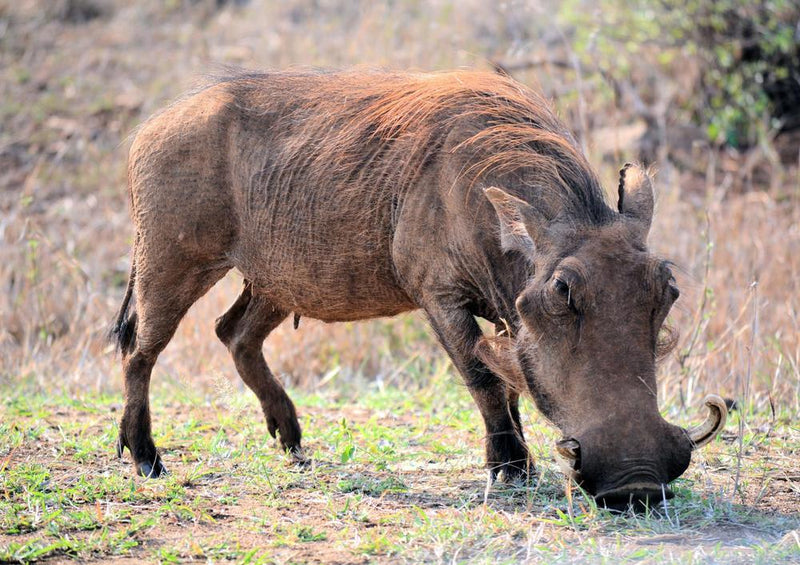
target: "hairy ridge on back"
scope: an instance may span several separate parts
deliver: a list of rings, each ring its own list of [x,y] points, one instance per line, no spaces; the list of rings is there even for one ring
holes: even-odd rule
[[[606,223],[612,216],[598,181],[570,133],[563,127],[540,94],[508,78],[491,73],[467,71],[410,74],[360,70],[343,72],[236,73],[216,80],[237,100],[238,111],[261,117],[266,107],[274,108],[277,94],[285,101],[276,114],[277,128],[292,133],[281,158],[273,159],[267,172],[272,183],[289,183],[301,176],[308,183],[336,184],[339,190],[392,185],[401,198],[427,167],[436,160],[456,159],[461,169],[460,179],[473,184],[512,178],[525,196],[556,212],[569,208],[570,215],[593,223]],[[461,139],[448,139],[455,130],[462,132]]]

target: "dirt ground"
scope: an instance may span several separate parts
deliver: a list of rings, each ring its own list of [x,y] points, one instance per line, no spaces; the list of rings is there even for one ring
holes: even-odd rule
[[[531,445],[539,454],[539,479],[529,487],[495,484],[488,492],[481,466],[480,432],[468,420],[470,409],[466,402],[444,419],[425,417],[425,406],[398,400],[399,409],[388,409],[369,398],[366,406],[300,402],[312,466],[300,469],[278,453],[254,409],[199,402],[182,405],[168,402],[154,409],[170,477],[165,480],[132,479],[129,459],[117,460],[112,451],[119,404],[97,399],[78,408],[59,408],[47,402],[12,406],[13,428],[36,440],[24,440],[4,455],[0,467],[18,476],[36,467],[48,470],[45,482],[24,487],[14,477],[4,479],[2,499],[20,511],[4,514],[6,533],[0,536],[0,547],[29,542],[44,547],[68,539],[70,543],[44,554],[56,563],[92,559],[114,562],[233,559],[245,562],[295,563],[444,562],[536,562],[540,560],[601,562],[604,556],[635,556],[651,562],[792,562],[800,553],[799,527],[800,481],[796,464],[800,433],[783,424],[750,436],[739,462],[736,436],[730,434],[696,459],[686,476],[678,482],[676,499],[648,514],[614,514],[594,508],[583,495],[567,486],[551,460],[547,443]],[[11,515],[31,517],[31,496],[44,499],[42,514],[55,507],[72,513],[70,519],[27,523],[31,531],[8,534]],[[341,429],[345,421],[353,456],[343,458],[340,440],[331,430]],[[740,491],[733,496],[731,482],[740,464]],[[533,436],[548,434],[533,415]],[[107,540],[123,533],[131,547]],[[97,484],[92,477],[105,477],[108,483]]]

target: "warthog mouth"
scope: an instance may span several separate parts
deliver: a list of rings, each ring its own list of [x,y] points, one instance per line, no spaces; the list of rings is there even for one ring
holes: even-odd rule
[[[664,500],[673,498],[674,494],[666,485],[647,481],[636,481],[623,486],[602,491],[594,496],[599,506],[612,510],[622,511],[631,508],[635,510],[642,510],[655,505]]]
[[[599,507],[621,512],[629,508],[635,511],[642,511],[653,507],[664,500],[674,499],[674,494],[665,483],[660,481],[652,470],[641,468],[637,470],[628,470],[623,477],[613,481],[609,485],[595,493],[591,493]],[[580,461],[566,459],[563,455],[557,458],[561,467],[572,480],[579,484],[583,482],[581,471],[572,467]],[[559,447],[559,455],[564,451],[563,444],[567,442],[561,441]]]

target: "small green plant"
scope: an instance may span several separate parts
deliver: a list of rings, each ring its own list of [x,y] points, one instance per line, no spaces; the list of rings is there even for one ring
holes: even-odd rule
[[[321,532],[315,531],[312,527],[306,526],[298,526],[294,532],[299,542],[312,542],[321,541],[327,539],[327,535],[325,532]]]

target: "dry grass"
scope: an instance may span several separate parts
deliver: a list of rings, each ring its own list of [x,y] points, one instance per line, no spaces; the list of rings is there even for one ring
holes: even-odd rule
[[[0,278],[5,288],[0,315],[0,359],[5,377],[32,376],[41,386],[117,389],[118,368],[100,340],[116,307],[127,270],[130,229],[124,195],[126,136],[135,124],[220,62],[258,67],[361,64],[424,68],[486,65],[487,59],[514,57],[522,47],[535,52],[530,30],[542,29],[537,6],[459,9],[449,4],[341,9],[333,3],[313,11],[306,3],[214,9],[214,3],[124,3],[86,1],[42,10],[35,1],[0,7],[6,26],[2,39],[3,87],[2,163]],[[659,178],[659,206],[650,245],[682,268],[682,299],[673,318],[684,337],[675,357],[665,363],[662,393],[665,402],[677,397],[689,404],[706,390],[743,398],[747,360],[751,360],[751,398],[760,409],[771,398],[796,411],[800,360],[798,325],[798,176],[796,164],[770,163],[768,150],[738,157],[694,146],[695,170],[681,172],[665,162]],[[441,355],[405,333],[428,335],[415,315],[400,322],[323,327],[305,319],[300,333],[281,327],[266,345],[277,370],[305,385],[336,368],[361,376],[391,375],[407,355]],[[210,323],[235,296],[237,282],[227,281],[196,306],[164,359],[171,371],[195,374],[230,370],[227,355],[211,336]],[[618,136],[599,136],[589,153],[609,188],[614,186],[619,161],[632,157],[630,144]],[[543,84],[575,89],[577,77],[546,67],[537,73]],[[86,23],[64,22],[65,6],[99,6],[100,16]],[[625,114],[614,110],[593,120],[594,132],[623,127]],[[575,99],[567,96],[560,109],[565,116],[575,115]],[[754,311],[758,314],[757,335],[752,336]],[[598,104],[584,84],[584,98]]]
[[[218,5],[210,0],[158,2],[79,1],[43,2],[0,2],[0,330],[0,388],[8,398],[26,390],[79,397],[121,391],[120,365],[103,339],[124,290],[131,233],[124,188],[125,138],[136,124],[220,63],[255,67],[366,65],[430,69],[489,66],[488,60],[548,55],[539,45],[560,37],[549,18],[554,6],[511,2],[493,7],[479,1],[375,4],[303,1]],[[691,167],[659,162],[657,213],[649,244],[679,266],[682,295],[671,321],[683,334],[674,354],[664,361],[660,379],[660,401],[673,420],[693,419],[703,394],[715,391],[740,403],[740,433],[767,435],[783,426],[795,427],[800,409],[800,281],[800,174],[797,162],[778,160],[770,144],[742,156],[697,145],[673,148]],[[433,368],[446,364],[421,316],[414,314],[370,323],[327,325],[304,319],[296,333],[287,322],[270,336],[264,351],[274,370],[307,395],[324,382],[330,399],[358,397],[371,383],[423,390]],[[619,164],[635,156],[626,132],[637,130],[638,121],[604,101],[593,77],[546,65],[515,76],[554,95],[561,114],[581,133],[605,186],[614,189]],[[154,380],[202,391],[209,398],[217,398],[233,367],[226,350],[213,336],[212,322],[235,298],[240,280],[232,273],[192,309],[156,368]],[[754,474],[744,446],[746,476],[738,482],[742,502],[762,502],[772,483]],[[797,443],[780,443],[768,453],[776,459],[796,457]],[[726,467],[725,497],[732,495],[734,468]]]
[[[2,39],[3,87],[2,159],[5,166],[0,204],[3,211],[0,280],[4,281],[0,351],[5,376],[46,372],[39,383],[50,385],[55,370],[61,385],[100,386],[116,369],[99,340],[113,314],[127,270],[130,230],[124,192],[125,138],[134,125],[220,63],[279,68],[300,65],[389,65],[400,68],[487,67],[487,60],[515,56],[523,46],[536,53],[529,35],[543,25],[534,21],[545,9],[534,6],[458,9],[447,3],[416,6],[343,8],[332,2],[315,11],[304,3],[215,9],[212,2],[157,3],[59,2],[46,9],[30,1],[0,6],[6,25]],[[757,152],[745,158],[694,147],[695,171],[681,172],[666,163],[659,178],[659,206],[650,245],[683,268],[682,297],[674,322],[684,335],[677,358],[665,364],[664,399],[671,399],[681,389],[688,402],[699,388],[740,396],[747,358],[751,356],[753,400],[796,398],[800,349],[797,327],[798,188],[797,164],[772,163]],[[385,323],[321,327],[310,321],[303,323],[302,339],[282,327],[267,345],[278,370],[305,381],[339,366],[369,378],[390,371],[406,353],[400,346],[406,327],[419,325],[414,316],[395,329]],[[191,347],[205,366],[185,366],[186,373],[228,370],[226,354],[211,339],[209,321],[225,310],[239,283],[227,281],[195,308],[172,348],[176,364],[187,358],[176,350]],[[614,186],[619,161],[634,156],[626,139],[593,137],[604,146],[590,147],[590,154],[609,188]],[[98,6],[100,16],[84,24],[64,21],[67,5]],[[544,67],[537,76],[544,85],[560,82],[562,90],[575,89],[575,77]],[[624,123],[625,114],[613,111],[592,121],[596,131]],[[758,333],[751,349],[753,282],[758,281]],[[751,192],[740,191],[761,161],[760,178]],[[560,107],[566,117],[575,113],[569,97]],[[337,362],[329,362],[331,351],[339,352]],[[525,71],[519,78],[533,80]]]

